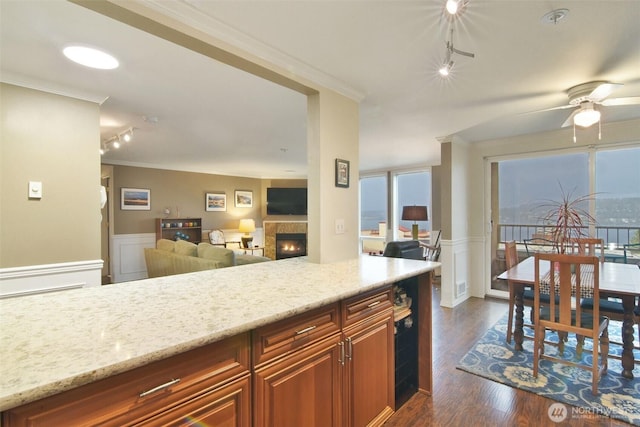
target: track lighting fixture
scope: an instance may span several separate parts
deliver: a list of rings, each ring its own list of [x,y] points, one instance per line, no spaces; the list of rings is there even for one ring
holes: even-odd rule
[[[133,137],[133,132],[134,128],[132,126],[126,130],[111,137],[104,141],[103,142],[100,150],[100,154],[103,155],[107,152],[112,148],[116,149],[120,148],[123,142],[130,142]]]
[[[454,48],[453,43],[453,32],[454,30],[452,25],[450,32],[450,39],[446,43],[446,51],[445,60],[443,61],[443,65],[439,70],[439,74],[444,77],[446,77],[449,75],[454,64],[452,57],[453,53],[472,58],[476,57],[473,53],[462,51]]]
[[[468,0],[446,0],[445,6],[446,12],[453,16],[454,16],[460,13],[468,3]]]
[[[459,5],[459,1],[457,0],[447,0],[445,5],[446,9],[449,14],[454,15],[457,13]]]
[[[439,74],[444,77],[448,76],[454,64],[453,60],[448,62],[445,62],[441,68],[439,70]]]

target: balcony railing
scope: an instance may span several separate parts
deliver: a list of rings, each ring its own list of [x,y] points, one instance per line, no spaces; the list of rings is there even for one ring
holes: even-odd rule
[[[596,238],[602,238],[606,246],[613,244],[619,247],[625,244],[633,243],[637,243],[640,236],[640,227],[610,226],[595,226]],[[531,239],[534,235],[545,235],[550,234],[553,228],[552,226],[542,226],[538,224],[499,224],[499,234],[501,242],[514,240],[517,242],[522,242],[526,239]],[[589,235],[588,227],[583,227],[582,234]]]

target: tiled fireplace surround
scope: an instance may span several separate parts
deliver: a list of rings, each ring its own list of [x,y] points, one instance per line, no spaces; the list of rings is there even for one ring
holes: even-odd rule
[[[276,234],[283,233],[302,233],[307,234],[307,221],[263,221],[264,235],[264,255],[274,260],[276,259]]]

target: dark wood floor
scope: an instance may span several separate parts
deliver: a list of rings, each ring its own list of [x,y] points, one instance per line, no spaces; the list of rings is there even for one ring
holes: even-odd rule
[[[456,365],[471,347],[508,309],[508,302],[500,300],[472,298],[452,309],[440,307],[440,286],[434,286],[433,297],[433,377],[434,394],[430,397],[419,393],[415,395],[386,423],[385,427],[404,426],[531,426],[630,426],[628,424],[605,417],[597,416],[572,419],[559,424],[552,422],[547,415],[549,407],[555,401],[491,381],[456,369]]]

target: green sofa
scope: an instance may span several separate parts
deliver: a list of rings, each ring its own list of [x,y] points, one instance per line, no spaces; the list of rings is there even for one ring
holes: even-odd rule
[[[196,244],[182,240],[175,241],[164,239],[157,240],[156,248],[145,248],[144,252],[148,278],[158,277],[233,266],[269,261],[269,258],[244,254],[237,254],[233,250],[207,243]]]

